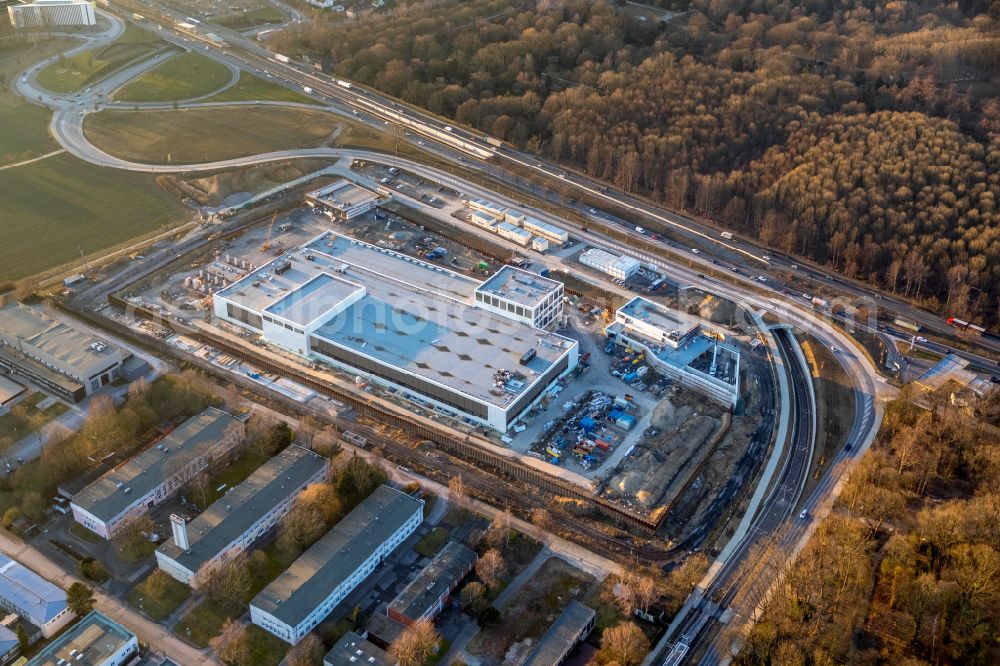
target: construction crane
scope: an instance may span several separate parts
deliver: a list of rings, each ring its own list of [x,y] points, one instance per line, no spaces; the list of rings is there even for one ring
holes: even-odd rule
[[[268,229],[267,236],[265,242],[261,246],[261,251],[267,252],[271,246],[271,237],[274,223],[277,215],[277,211],[275,211],[270,222]]]

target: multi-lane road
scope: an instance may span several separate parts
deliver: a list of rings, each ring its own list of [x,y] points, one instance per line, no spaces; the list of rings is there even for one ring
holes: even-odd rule
[[[662,257],[610,239],[571,222],[536,211],[532,213],[571,229],[575,235],[589,244],[634,255],[680,283],[697,286],[730,299],[758,314],[770,313],[835,349],[838,359],[854,380],[858,410],[849,436],[850,450],[841,451],[826,475],[804,502],[800,496],[808,469],[815,426],[815,405],[793,341],[782,331],[774,331],[784,365],[789,368],[789,437],[777,444],[788,449],[771,490],[745,520],[747,524],[714,567],[714,582],[693,598],[680,618],[665,658],[672,659],[690,654],[700,637],[714,637],[715,622],[723,608],[732,605],[729,614],[747,615],[739,600],[748,598],[747,591],[767,585],[774,573],[757,568],[747,576],[745,564],[768,534],[776,554],[787,558],[813,523],[810,518],[824,501],[828,503],[851,458],[868,448],[880,420],[879,398],[890,392],[861,352],[820,313],[801,303],[788,303],[779,291],[761,289],[764,284],[744,271],[740,287],[709,278],[698,272],[702,264],[713,265],[704,254],[691,253],[691,268],[668,262]],[[383,125],[390,118],[413,131],[412,139],[439,156],[481,170],[495,169],[489,163],[505,160],[569,184],[601,200],[672,226],[695,242],[716,244],[725,252],[766,270],[769,266],[761,249],[717,239],[716,231],[652,207],[630,196],[613,192],[573,173],[501,146],[489,160],[475,159],[477,153],[447,139],[450,134],[482,151],[485,144],[473,134],[454,128],[447,134],[442,121],[355,86],[347,87],[299,66],[281,62],[259,44],[234,32],[212,28],[232,45],[225,49],[188,31],[180,34],[162,26],[156,30],[179,48],[198,49],[236,69],[262,75],[300,90],[307,86],[317,101],[335,112],[349,114],[373,125]],[[27,98],[53,107],[52,135],[68,152],[88,161],[120,169],[149,172],[207,171],[302,157],[350,157],[375,160],[414,171],[471,196],[486,196],[513,207],[521,204],[486,189],[411,160],[369,152],[322,148],[284,151],[195,165],[144,164],[113,157],[89,143],[82,128],[87,113],[101,106],[113,90],[149,68],[141,65],[96,84],[79,96],[53,96],[37,86],[35,76],[40,67],[38,63],[17,78],[16,88]],[[91,48],[121,33],[121,20],[108,16],[109,30],[78,48]],[[625,228],[630,223],[598,211],[586,213],[596,219],[619,224],[629,233],[650,241],[649,234]],[[721,656],[727,646],[711,644],[708,655]],[[796,518],[795,508],[805,508],[805,518]],[[194,108],[199,102],[188,102],[178,106]]]
[[[533,155],[516,150],[509,145],[493,146],[485,144],[485,137],[452,124],[425,111],[402,104],[375,91],[353,84],[347,89],[333,79],[304,65],[276,60],[275,55],[259,42],[238,32],[212,25],[211,30],[230,44],[225,48],[200,35],[208,29],[184,33],[181,39],[198,40],[200,48],[221,58],[232,58],[260,74],[293,84],[298,90],[308,86],[316,97],[379,117],[384,122],[401,123],[421,137],[411,139],[429,147],[435,142],[450,149],[445,155],[454,160],[457,152],[464,157],[466,167],[489,171],[491,162],[516,167],[520,174],[535,173],[546,181],[543,186],[555,181],[575,189],[586,202],[561,202],[577,207],[580,213],[602,222],[619,222],[624,228],[633,229],[634,222],[591,207],[602,201],[613,210],[624,211],[637,219],[653,221],[669,228],[687,244],[709,250],[733,263],[741,263],[748,271],[773,275],[777,271],[792,272],[848,299],[866,298],[880,309],[917,323],[929,330],[948,336],[954,332],[943,318],[882,294],[866,285],[845,279],[834,273],[776,254],[745,239],[722,239],[719,229],[688,217],[662,209],[638,197],[615,190],[590,178]],[[178,34],[170,28],[187,19],[183,14],[162,5],[156,8],[163,20],[159,31],[162,37],[177,40]],[[973,344],[991,352],[1000,352],[1000,338],[972,339]],[[709,268],[712,257],[691,253],[689,260]],[[931,351],[962,353],[959,349],[941,344]],[[493,160],[478,159],[484,149],[492,153]],[[474,147],[472,151],[455,148],[459,141]],[[981,357],[972,360],[993,365],[992,359]],[[650,233],[640,234],[650,241]]]

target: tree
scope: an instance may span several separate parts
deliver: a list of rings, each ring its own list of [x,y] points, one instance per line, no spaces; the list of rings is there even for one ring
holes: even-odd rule
[[[221,632],[209,641],[210,646],[218,656],[220,660],[228,664],[243,666],[249,663],[250,649],[250,638],[247,626],[237,621],[230,619],[226,619]]]
[[[551,512],[546,509],[539,507],[537,507],[531,510],[531,522],[542,531],[546,532],[550,532],[554,529],[555,525]]]
[[[454,501],[458,501],[465,498],[465,489],[464,482],[460,474],[450,478],[448,484],[450,498]]]
[[[21,511],[16,507],[9,507],[3,514],[2,519],[0,519],[0,523],[5,529],[9,529],[17,520],[21,515]]]
[[[486,587],[481,583],[474,581],[467,584],[462,590],[460,594],[460,602],[465,609],[472,615],[477,616],[483,611],[488,604]]]
[[[263,455],[267,457],[272,457],[285,448],[294,440],[294,433],[286,422],[280,421],[271,426],[254,444],[254,448]]]
[[[407,627],[390,647],[389,654],[390,662],[402,666],[422,666],[435,652],[440,642],[440,638],[431,621],[425,618],[417,621]]]
[[[619,666],[639,666],[649,651],[650,645],[648,638],[635,623],[627,621],[604,630],[601,639],[600,659],[604,663],[613,663]]]
[[[85,557],[80,561],[79,566],[80,571],[83,576],[88,579],[98,583],[102,583],[106,581],[110,578],[109,572],[102,562],[92,557]]]
[[[315,634],[311,633],[305,636],[300,642],[291,648],[287,654],[286,660],[287,666],[318,666],[322,663],[324,652],[324,647],[322,643]]]
[[[500,552],[496,548],[492,548],[484,553],[478,560],[475,568],[477,574],[485,586],[491,589],[495,588],[506,574],[506,564]]]
[[[16,632],[16,636],[19,644],[21,654],[25,655],[30,647],[30,639],[22,623],[18,623]]]
[[[67,589],[67,602],[69,609],[79,617],[84,616],[92,610],[95,601],[92,588],[80,582],[75,582]]]
[[[229,608],[240,608],[245,598],[249,596],[252,584],[252,575],[248,565],[248,561],[245,551],[222,562],[208,562],[201,566],[192,580],[193,588],[206,594],[208,598],[220,605]]]
[[[329,527],[335,517],[340,513],[342,504],[335,490],[330,484],[321,482],[309,486],[300,494],[291,510],[283,518],[280,524],[278,534],[278,545],[282,552],[290,556],[298,555],[315,542]]]
[[[115,531],[112,537],[112,541],[120,553],[133,555],[140,553],[148,542],[148,535],[154,532],[156,528],[151,519],[144,514],[127,517]]]

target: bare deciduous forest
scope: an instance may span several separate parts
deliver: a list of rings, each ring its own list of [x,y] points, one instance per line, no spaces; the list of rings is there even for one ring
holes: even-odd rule
[[[936,1],[665,0],[654,11],[631,4],[578,0],[434,0],[401,3],[393,9],[346,20],[321,13],[303,27],[273,38],[277,51],[316,59],[327,69],[579,169],[629,191],[648,195],[672,209],[699,214],[758,238],[777,249],[804,256],[935,308],[988,324],[997,323],[1000,292],[1000,218],[996,200],[1000,184],[1000,102],[996,79],[1000,57],[1000,4],[984,0]]]

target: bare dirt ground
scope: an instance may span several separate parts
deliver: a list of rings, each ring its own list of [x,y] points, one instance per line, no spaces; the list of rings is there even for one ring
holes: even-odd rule
[[[470,654],[480,657],[482,666],[495,666],[520,663],[533,647],[538,639],[559,616],[572,599],[581,599],[588,594],[596,579],[561,559],[551,556],[538,571],[518,592],[502,611],[502,618],[499,623],[479,633],[469,644],[467,649]]]
[[[852,381],[827,347],[823,345],[810,336],[799,337],[805,359],[809,365],[816,397],[817,419],[816,447],[812,462],[812,471],[806,484],[803,496],[808,496],[828,462],[844,444],[853,422],[855,411],[855,402]]]
[[[606,490],[609,495],[633,497],[648,510],[669,501],[685,484],[711,450],[710,444],[723,423],[723,410],[693,391],[675,390],[673,396],[665,398],[656,405],[650,419],[650,428],[631,454],[608,480]]]
[[[293,180],[331,165],[334,161],[314,159],[305,159],[226,171],[205,176],[198,176],[187,178],[183,176],[161,176],[159,180],[169,191],[179,192],[181,197],[188,197],[203,206],[220,206],[229,196],[246,192],[260,192]]]

